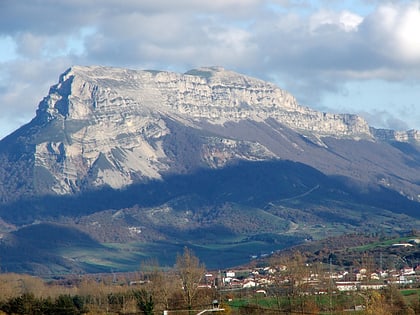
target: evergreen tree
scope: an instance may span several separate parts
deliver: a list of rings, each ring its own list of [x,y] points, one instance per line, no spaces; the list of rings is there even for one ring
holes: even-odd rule
[[[133,291],[133,294],[136,300],[138,308],[145,314],[143,315],[153,315],[154,307],[154,303],[152,295],[147,292],[146,290],[142,289],[143,290],[139,290]]]

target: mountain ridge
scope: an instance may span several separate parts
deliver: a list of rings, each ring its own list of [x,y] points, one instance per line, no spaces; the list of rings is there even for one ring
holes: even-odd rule
[[[356,115],[321,113],[299,105],[294,97],[289,93],[279,88],[274,84],[226,70],[220,67],[207,67],[188,71],[184,74],[161,71],[138,71],[115,68],[97,67],[85,67],[75,66],[66,71],[60,78],[60,82],[51,89],[49,95],[40,103],[38,114],[44,112],[51,114],[58,113],[73,119],[81,119],[94,109],[99,109],[104,100],[100,97],[107,93],[108,100],[123,93],[126,99],[121,102],[130,101],[134,106],[170,112],[177,118],[182,114],[197,119],[204,118],[211,122],[218,124],[228,121],[237,121],[245,119],[260,121],[270,117],[285,123],[289,122],[289,127],[316,132],[327,135],[336,135],[340,132],[344,135],[362,134],[369,135],[369,130],[365,121]],[[68,106],[63,106],[60,92],[69,88],[68,85],[74,86],[76,96],[72,100],[65,102]],[[303,113],[324,124],[305,124],[299,121],[292,115]],[[330,134],[326,131],[332,128],[331,122],[336,120],[334,133]],[[110,107],[109,103],[101,108]]]
[[[341,121],[347,128],[340,126],[341,130],[334,129],[331,134],[323,130],[323,126],[308,126],[300,124],[294,118],[288,126],[293,129],[319,132],[319,136],[328,136],[349,135],[357,138],[358,133],[374,139],[387,141],[394,140],[402,142],[412,140],[416,141],[420,140],[419,131],[414,129],[405,131],[370,127],[362,117],[354,114],[334,114],[316,111],[298,104],[296,99],[288,92],[279,88],[275,84],[227,70],[216,66],[199,68],[187,71],[184,74],[166,71],[148,70],[132,70],[120,68],[97,66],[73,66],[60,75],[59,83],[53,86],[49,93],[50,96],[53,91],[60,90],[61,86],[68,87],[66,81],[71,83],[75,76],[88,82],[93,80],[95,85],[92,89],[92,102],[86,103],[95,108],[100,100],[98,89],[101,85],[108,89],[114,89],[121,85],[125,91],[134,91],[134,95],[139,94],[151,86],[141,86],[145,81],[154,82],[157,88],[166,89],[175,89],[179,94],[188,93],[189,83],[195,90],[198,86],[207,85],[211,86],[197,95],[201,98],[212,95],[211,102],[207,99],[194,107],[202,107],[211,106],[212,102],[216,103],[216,108],[223,107],[233,108],[240,112],[236,117],[230,112],[229,121],[248,119],[251,115],[245,110],[257,111],[263,107],[272,107],[281,111],[296,113],[307,113],[316,117],[318,121],[325,121],[326,126],[331,119]],[[192,118],[206,118],[210,121],[217,123],[224,123],[224,120],[217,121],[223,113],[222,111],[209,113],[192,110],[188,111],[188,105],[192,105],[188,98],[179,97],[165,100],[166,109],[175,109],[175,113],[191,114]],[[219,88],[244,90],[248,89],[252,91],[244,96],[240,93],[229,95],[219,100],[211,90]],[[45,111],[52,108],[47,105],[58,101],[53,99],[48,101],[48,96],[40,103],[36,116]],[[155,106],[161,98],[157,97],[160,93],[153,94],[140,105],[145,106],[149,100]],[[74,119],[82,118],[88,111],[83,107],[73,111]],[[69,115],[68,108],[61,108],[61,101],[58,106],[54,106],[64,117]],[[279,119],[275,113],[273,118],[285,123],[287,119]],[[252,120],[265,119],[268,117],[258,117],[258,113]],[[132,84],[124,84],[123,81],[132,81]],[[264,95],[264,91],[268,91],[269,96]],[[244,103],[244,98],[250,102]],[[141,83],[135,83],[136,79]],[[270,110],[268,114],[274,114]]]
[[[356,115],[322,113],[300,105],[292,95],[272,84],[217,67],[203,67],[183,74],[161,71],[124,69],[95,66],[75,66],[64,72],[39,104],[35,118],[0,141],[0,251],[5,254],[2,263],[10,270],[61,272],[65,270],[81,271],[127,270],[138,265],[139,259],[155,255],[167,262],[176,256],[172,251],[189,244],[213,267],[224,268],[228,262],[243,263],[256,252],[269,252],[308,240],[355,231],[362,232],[400,233],[420,225],[420,144],[417,130],[403,132],[371,128],[364,119]],[[64,248],[53,247],[45,259],[26,256],[24,252],[36,253],[39,246],[46,254],[49,235],[60,235],[62,230]],[[66,240],[80,231],[80,243]],[[229,249],[222,260],[219,248]],[[24,245],[32,234],[34,241]]]
[[[324,139],[328,137],[343,139],[378,141],[417,141],[418,133],[413,131],[406,133],[377,130],[368,126],[367,122],[357,115],[321,113],[299,105],[292,95],[272,84],[217,67],[208,67],[191,70],[183,74],[160,71],[146,71],[94,66],[74,66],[61,75],[58,83],[50,88],[49,94],[40,102],[35,118],[27,125],[21,128],[22,132],[28,128],[27,134],[20,135],[18,139],[27,138],[18,150],[29,150],[28,154],[32,156],[34,182],[32,186],[36,193],[52,191],[57,194],[74,193],[87,188],[108,185],[114,188],[120,188],[142,180],[161,178],[163,173],[170,171],[177,162],[167,155],[164,143],[173,136],[168,124],[191,128],[207,135],[195,137],[198,145],[195,164],[199,166],[218,167],[211,154],[222,155],[220,166],[225,164],[227,160],[236,158],[258,160],[282,157],[263,146],[257,140],[245,142],[227,137],[222,141],[224,148],[216,153],[214,146],[218,140],[208,130],[216,130],[232,123],[240,124],[247,121],[264,125],[277,124],[279,137],[284,129],[291,129],[316,145],[327,148]],[[248,149],[246,154],[238,154],[238,148],[245,145]],[[0,144],[0,149],[9,141],[7,136]]]

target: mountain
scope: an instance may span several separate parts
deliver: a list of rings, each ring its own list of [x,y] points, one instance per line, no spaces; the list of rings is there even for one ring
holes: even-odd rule
[[[168,263],[184,245],[189,244],[212,265],[219,267],[242,262],[255,252],[271,251],[310,239],[353,231],[395,233],[418,227],[420,219],[420,135],[418,131],[399,131],[375,129],[358,115],[322,113],[300,105],[292,95],[272,84],[218,67],[199,68],[182,74],[162,71],[142,71],[94,66],[74,66],[63,73],[39,105],[34,119],[0,141],[0,245],[2,252],[15,251],[23,244],[22,235],[32,234],[34,238],[51,233],[69,238],[78,231],[90,240],[62,247],[54,247],[49,255],[52,268],[41,271],[129,269],[142,258],[157,255]],[[31,256],[12,261],[3,258],[0,265],[41,273],[31,263]],[[34,251],[47,240],[30,243]],[[230,254],[220,255],[220,249],[230,249]],[[129,253],[125,257],[121,251],[124,246]],[[108,260],[100,255],[105,252]]]

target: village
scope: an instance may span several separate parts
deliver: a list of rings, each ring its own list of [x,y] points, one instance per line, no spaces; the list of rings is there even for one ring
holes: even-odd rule
[[[420,288],[420,262],[410,264],[402,258],[398,258],[402,261],[401,268],[383,269],[382,262],[376,267],[372,259],[368,259],[359,267],[352,266],[345,268],[334,265],[330,262],[326,264],[321,262],[307,264],[302,256],[298,255],[280,263],[274,259],[268,259],[265,266],[250,268],[240,268],[223,271],[207,273],[205,277],[205,283],[201,286],[215,286],[227,291],[249,290],[266,295],[271,293],[277,289],[282,288],[283,293],[288,290],[305,294],[324,294],[338,292],[372,290],[380,290],[392,285],[401,288]],[[420,240],[416,238],[403,243],[392,243],[391,248],[411,248],[420,246]]]
[[[379,270],[370,272],[365,268],[356,269],[352,272],[346,271],[327,272],[322,274],[314,273],[310,266],[306,265],[304,269],[305,273],[299,275],[292,272],[288,272],[288,268],[285,264],[280,266],[249,269],[238,269],[206,274],[204,283],[199,287],[209,287],[216,286],[220,282],[220,288],[226,291],[230,290],[234,291],[244,289],[253,290],[257,293],[261,293],[265,295],[274,287],[291,287],[300,288],[301,292],[307,294],[327,294],[330,290],[339,291],[378,290],[391,285],[402,287],[420,287],[420,265],[413,267],[405,267],[399,270]]]

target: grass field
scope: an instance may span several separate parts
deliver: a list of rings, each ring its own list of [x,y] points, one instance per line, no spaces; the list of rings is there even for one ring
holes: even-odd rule
[[[162,242],[146,243],[132,242],[130,243],[106,243],[100,248],[91,248],[75,247],[61,248],[58,253],[69,260],[74,261],[89,267],[89,270],[97,269],[102,272],[107,271],[129,271],[138,270],[142,262],[152,259],[156,259],[161,266],[173,267],[177,254],[181,254],[185,245],[175,242]],[[187,245],[208,269],[214,269],[225,268],[247,264],[253,259],[252,256],[260,256],[268,254],[276,250],[281,249],[281,245],[276,243],[253,240],[230,239],[223,243],[196,244],[191,242]]]

